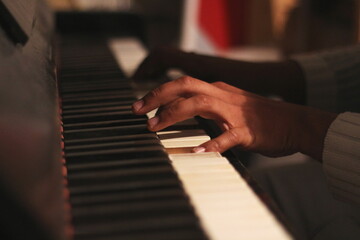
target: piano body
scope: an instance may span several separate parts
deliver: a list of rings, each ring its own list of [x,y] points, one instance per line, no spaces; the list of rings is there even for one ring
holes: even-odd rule
[[[218,153],[192,154],[184,152],[209,138],[194,119],[185,121],[158,133],[151,133],[146,128],[147,116],[136,116],[131,113],[131,105],[136,99],[136,92],[118,65],[108,45],[108,41],[101,38],[81,35],[62,36],[55,48],[53,14],[41,0],[0,0],[0,203],[0,239],[209,239],[291,239],[290,234],[257,196],[242,176],[246,176],[246,172],[239,161],[225,158]],[[129,46],[127,41],[122,41],[119,55],[128,51]],[[112,49],[117,49],[115,42]]]

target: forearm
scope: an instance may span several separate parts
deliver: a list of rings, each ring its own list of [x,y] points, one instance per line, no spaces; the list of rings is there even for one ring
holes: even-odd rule
[[[338,115],[335,113],[327,112],[320,110],[308,107],[302,107],[303,109],[300,114],[297,125],[296,129],[299,133],[292,136],[298,139],[298,147],[299,151],[317,160],[322,161],[322,156],[324,145],[324,141],[329,128],[331,124],[335,119]]]
[[[201,55],[174,50],[170,54],[171,56],[167,57],[169,67],[179,68],[187,74],[196,78],[209,82],[222,81],[242,89],[264,95],[278,95],[288,101],[301,104],[305,103],[305,80],[301,69],[295,61],[290,60],[278,62],[263,62],[257,63],[234,60],[216,57]]]

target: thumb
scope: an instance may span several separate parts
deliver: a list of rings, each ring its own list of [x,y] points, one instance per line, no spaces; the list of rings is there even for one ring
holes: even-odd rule
[[[205,152],[219,152],[221,153],[237,145],[239,145],[244,148],[248,148],[251,144],[251,139],[252,137],[240,128],[232,128],[225,132],[219,136],[196,147],[192,151],[196,153]]]

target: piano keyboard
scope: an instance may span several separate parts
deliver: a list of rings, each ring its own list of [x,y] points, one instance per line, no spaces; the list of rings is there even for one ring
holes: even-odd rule
[[[74,239],[243,239],[287,239],[291,238],[226,159],[217,153],[192,154],[188,150],[210,139],[194,120],[185,121],[155,134],[148,131],[146,127],[147,116],[136,116],[131,113],[131,105],[136,99],[132,87],[118,67],[106,45],[101,45],[97,42],[91,43],[64,39],[61,50],[61,68],[59,82],[65,163],[67,170],[67,183],[70,194],[71,218]]]

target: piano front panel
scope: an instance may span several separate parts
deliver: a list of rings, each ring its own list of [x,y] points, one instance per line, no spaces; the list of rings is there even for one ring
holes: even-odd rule
[[[44,236],[55,239],[62,238],[64,234],[64,212],[61,167],[59,121],[54,68],[52,61],[50,38],[53,34],[51,13],[42,1],[12,0],[2,0],[0,5],[0,124],[0,181],[8,193],[7,198],[12,199],[13,205],[18,205],[17,209],[2,205],[6,210],[1,210],[0,225],[0,239],[4,233],[8,233],[7,238],[32,235],[22,226],[26,224],[28,229],[40,229]],[[12,32],[8,29],[21,28],[25,37],[19,36],[17,31]],[[3,11],[7,6],[8,14],[6,19]],[[30,216],[28,221],[19,213]],[[13,212],[13,216],[8,216],[4,212]]]

